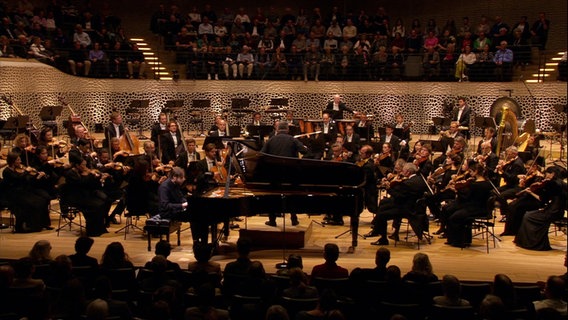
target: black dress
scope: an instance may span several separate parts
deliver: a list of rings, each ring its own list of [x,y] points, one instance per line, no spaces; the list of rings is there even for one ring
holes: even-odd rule
[[[547,182],[540,193],[541,203],[546,203],[542,209],[527,212],[523,218],[520,228],[515,239],[516,245],[526,249],[543,251],[546,250],[551,250],[548,234],[548,230],[551,222],[563,216],[566,205],[566,185],[559,179],[555,179]]]

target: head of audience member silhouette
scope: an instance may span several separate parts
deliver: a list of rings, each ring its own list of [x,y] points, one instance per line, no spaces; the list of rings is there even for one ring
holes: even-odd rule
[[[375,257],[375,262],[376,266],[382,268],[386,268],[386,266],[390,260],[390,251],[389,249],[384,247],[380,247],[376,252]]]
[[[82,236],[78,238],[77,239],[74,247],[77,254],[83,256],[87,255],[91,248],[94,242],[95,241],[91,238],[86,236]]]
[[[96,299],[89,303],[86,309],[86,319],[89,320],[103,320],[107,318],[109,314],[109,309],[108,302],[103,299]]]
[[[29,253],[29,257],[32,259],[33,263],[38,264],[46,263],[49,261],[53,260],[51,256],[51,250],[52,248],[50,242],[46,240],[38,240],[33,246]]]
[[[124,249],[123,245],[119,242],[111,242],[106,248],[101,260],[101,266],[104,268],[119,268],[124,267],[124,262],[128,261],[128,257]]]
[[[492,294],[500,298],[501,298],[502,302],[507,306],[514,306],[516,299],[514,286],[512,281],[507,275],[503,274],[496,274],[494,278],[492,289]]]
[[[290,254],[287,261],[287,268],[289,269],[296,268],[303,269],[303,261],[301,256],[297,254]]]
[[[307,279],[305,274],[300,268],[294,267],[296,268],[291,268],[288,274],[290,279],[290,285],[293,287],[297,287],[301,285],[305,285],[307,283]]]
[[[237,251],[239,255],[239,257],[244,258],[248,258],[249,254],[250,254],[252,242],[249,238],[245,237],[239,237],[238,241],[237,242]]]
[[[433,274],[433,268],[428,256],[429,255],[427,255],[423,253],[416,253],[413,259],[412,271],[416,273],[427,275],[429,275]]]
[[[561,300],[565,291],[565,283],[563,279],[559,276],[549,276],[547,280],[546,285],[544,291],[546,298],[551,299],[557,300]]]
[[[161,240],[157,242],[155,246],[155,253],[156,255],[160,255],[166,258],[170,255],[171,251],[171,245],[168,241],[164,240]]]
[[[291,318],[289,318],[287,310],[281,305],[271,305],[267,310],[265,316],[265,320],[288,320]]]
[[[195,242],[193,246],[193,251],[195,259],[200,263],[206,263],[210,260],[211,256],[211,246],[205,243],[201,242]]]
[[[327,264],[328,263],[333,263],[333,264],[338,260],[339,256],[339,248],[337,244],[331,243],[327,243],[324,247],[324,258]]]
[[[442,287],[444,294],[448,299],[452,301],[456,301],[460,299],[461,290],[461,286],[458,278],[452,275],[445,275],[442,279]]]
[[[498,297],[489,293],[481,302],[479,308],[479,314],[482,319],[489,320],[497,320],[505,318],[505,307],[502,300]]]

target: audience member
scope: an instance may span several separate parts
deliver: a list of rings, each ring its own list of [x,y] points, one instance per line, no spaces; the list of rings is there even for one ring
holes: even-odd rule
[[[371,269],[372,268],[355,268],[351,273],[350,278],[353,280],[361,280],[386,281],[386,275],[387,265],[390,260],[390,256],[391,254],[389,249],[385,247],[381,247],[377,249],[375,256],[375,263],[376,267]]]
[[[324,247],[324,255],[325,262],[322,264],[314,266],[311,273],[312,281],[313,283],[314,278],[348,278],[348,270],[335,264],[339,257],[339,248],[337,244],[331,243],[327,243]]]
[[[493,281],[492,290],[492,294],[500,298],[504,306],[508,310],[512,310],[518,307],[517,305],[517,301],[514,286],[512,281],[507,275],[503,274],[496,274]]]
[[[426,283],[436,281],[438,281],[438,277],[433,273],[432,265],[427,254],[423,253],[415,253],[413,260],[412,270],[407,273],[402,279],[404,281],[411,281],[419,283]]]
[[[181,269],[178,263],[173,262],[167,259],[169,256],[172,248],[170,243],[165,240],[161,240],[156,243],[155,248],[155,255],[158,256],[158,255],[163,256],[166,260],[166,270],[170,271],[174,271],[176,274],[180,272],[182,270]],[[145,268],[150,267],[148,266],[152,263],[150,261],[146,263]]]
[[[304,272],[299,268],[291,268],[288,275],[290,278],[290,287],[286,289],[282,292],[282,296],[297,299],[301,299],[318,298],[318,292],[316,288],[308,285],[307,282],[307,278]]]
[[[219,320],[230,319],[229,314],[227,310],[218,309],[214,307],[215,295],[215,288],[209,284],[205,284],[197,288],[197,306],[188,308],[185,312],[184,319],[188,320],[214,319]]]
[[[433,299],[434,304],[444,306],[468,306],[470,305],[469,301],[460,298],[461,292],[461,286],[458,278],[452,275],[444,275],[442,282],[443,296],[435,296]]]
[[[498,297],[489,293],[481,302],[479,309],[479,315],[482,319],[487,320],[498,320],[505,319],[505,308],[502,300]]]
[[[53,258],[51,256],[51,250],[52,248],[50,242],[47,240],[38,240],[33,246],[28,255],[34,265],[49,264],[53,262]]]
[[[303,269],[303,265],[302,258],[300,255],[296,254],[290,254],[288,257],[287,261],[286,268],[281,269],[277,270],[276,274],[280,276],[289,276],[290,271],[294,268],[298,268],[302,270]]]
[[[551,276],[548,277],[544,291],[545,299],[536,301],[533,302],[534,308],[537,313],[541,310],[546,308],[550,308],[556,310],[560,315],[565,317],[568,315],[567,302],[563,300],[563,298],[565,291],[565,283],[563,279],[559,276]]]

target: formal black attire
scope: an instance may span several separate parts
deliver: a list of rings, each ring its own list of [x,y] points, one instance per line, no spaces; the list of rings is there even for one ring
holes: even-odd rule
[[[462,246],[471,243],[471,227],[468,223],[473,217],[486,217],[488,208],[488,200],[493,189],[488,180],[471,182],[469,186],[464,189],[458,191],[458,196],[456,201],[443,208],[442,213],[443,219],[447,221],[447,235],[448,243],[455,246]]]
[[[278,156],[294,158],[298,158],[298,153],[304,154],[307,153],[307,148],[299,141],[289,134],[284,132],[281,132],[276,135],[268,140],[264,145],[261,152],[269,154]],[[274,224],[276,219],[275,214],[271,212],[269,215],[269,221]],[[293,224],[297,224],[298,219],[296,214],[292,212],[291,219]]]
[[[354,153],[358,153],[356,152],[360,149],[361,143],[361,138],[359,134],[354,132],[352,136],[345,135],[344,138],[344,147],[348,150]]]
[[[292,136],[286,133],[279,133],[268,140],[261,150],[261,152],[273,155],[287,157],[298,158],[298,153],[305,154],[307,151],[306,147],[299,141]]]
[[[15,232],[31,232],[40,231],[42,227],[50,225],[45,221],[46,211],[49,217],[49,198],[46,198],[40,194],[38,194],[36,185],[37,181],[36,176],[32,175],[27,172],[18,172],[9,166],[3,172],[3,184],[6,191],[10,193],[6,198],[9,208],[16,218],[15,227]]]
[[[470,118],[472,110],[471,109],[468,105],[465,105],[463,110],[458,120],[459,110],[459,106],[453,109],[452,112],[452,121],[457,121],[459,122],[459,126],[464,127],[469,127],[470,125]],[[470,134],[469,130],[465,131],[463,131],[463,133],[469,140]]]
[[[184,218],[181,216],[186,210],[182,207],[182,203],[187,202],[186,198],[182,192],[181,188],[172,181],[171,178],[167,178],[158,188],[159,204],[158,215],[159,213],[161,219],[171,219],[175,220]]]
[[[566,185],[559,178],[546,182],[540,192],[541,203],[545,206],[541,209],[527,212],[524,216],[519,230],[515,239],[516,245],[531,250],[551,250],[548,234],[550,223],[563,216],[567,203],[567,189]]]
[[[374,230],[385,238],[387,233],[387,221],[391,219],[403,218],[404,217],[408,218],[411,225],[416,234],[421,238],[422,232],[427,230],[427,221],[425,213],[425,206],[423,207],[416,202],[423,197],[424,192],[428,189],[422,177],[418,174],[414,174],[407,179],[389,189],[389,193],[392,199],[391,205],[381,205],[374,221]]]
[[[493,184],[497,186],[499,182],[499,177],[497,173],[495,173],[495,170],[498,164],[499,160],[499,158],[495,153],[491,152],[486,157],[484,164],[485,165],[487,178],[489,178]]]
[[[400,138],[393,134],[389,137],[385,135],[381,135],[379,143],[381,145],[388,142],[389,143],[390,143],[392,147],[392,151],[398,154],[398,153],[400,150],[400,144],[402,141]]]
[[[160,146],[161,141],[160,140],[160,136],[168,131],[167,128],[167,124],[162,125],[158,122],[153,125],[151,129],[151,141],[153,141],[154,142],[156,147],[159,148]]]
[[[490,141],[491,146],[491,150],[492,152],[496,152],[497,143],[497,139],[496,137],[492,137]],[[479,154],[480,154],[484,153],[482,151],[481,145],[487,140],[481,139],[478,144],[476,152]]]
[[[197,173],[197,168],[195,165],[200,159],[201,161],[201,156],[198,152],[194,152],[190,154],[186,151],[182,151],[179,155],[175,162],[175,166],[181,167],[185,170],[186,184],[195,184],[198,172]]]
[[[170,161],[175,161],[180,152],[183,151],[183,145],[181,133],[179,131],[175,131],[175,136],[178,144],[175,144],[172,133],[171,132],[167,132],[161,135],[162,163],[166,164]]]
[[[329,101],[324,111],[324,113],[329,113],[330,117],[333,119],[343,119],[344,117],[343,111],[353,112],[352,108],[347,107],[345,103],[340,101],[337,107],[337,110],[334,110],[334,101]]]
[[[118,126],[118,132],[117,129],[112,122],[104,129],[105,140],[104,138],[103,143],[103,147],[107,148],[109,146],[111,138],[115,137],[119,138],[124,135],[125,129],[124,131],[124,127],[122,124]]]
[[[101,190],[101,185],[100,178],[92,174],[83,175],[74,169],[70,169],[65,173],[66,183],[61,187],[63,188],[61,201],[66,205],[77,207],[84,215],[86,222],[86,232],[88,236],[99,236],[107,231],[105,227],[105,219],[110,207],[107,203],[106,195]]]
[[[499,193],[497,200],[500,205],[500,210],[502,215],[506,215],[509,213],[508,208],[507,199],[514,199],[516,195],[521,189],[519,186],[519,180],[518,175],[526,174],[526,169],[521,158],[517,156],[517,158],[505,164],[502,169],[502,173],[500,177],[505,181],[505,185],[498,187]]]
[[[148,214],[151,216],[158,214],[159,204],[158,190],[159,186],[158,182],[146,177],[135,174],[132,174],[129,178],[127,187],[126,188],[126,206],[131,216]]]
[[[372,125],[369,121],[367,121],[363,124],[359,121],[354,127],[354,131],[358,134],[360,135],[361,139],[366,139],[364,140],[368,141],[374,137],[374,129]]]

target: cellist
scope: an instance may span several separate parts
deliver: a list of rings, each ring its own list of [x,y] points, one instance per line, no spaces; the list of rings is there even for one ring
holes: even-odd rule
[[[108,147],[110,143],[110,140],[114,137],[118,139],[124,135],[125,131],[124,129],[122,115],[117,111],[112,111],[110,118],[110,124],[104,129],[105,139],[102,147]]]

